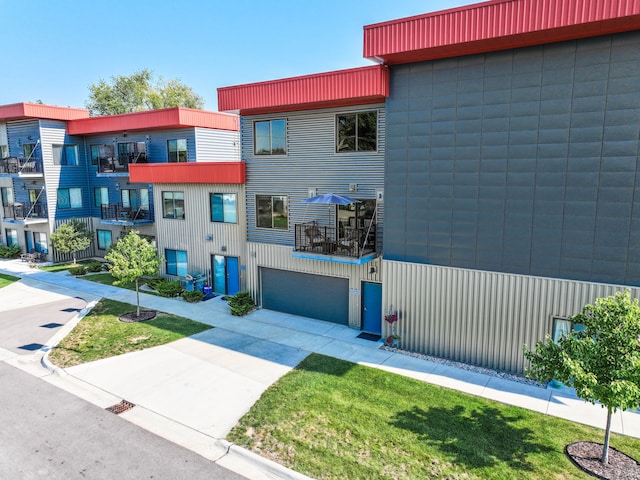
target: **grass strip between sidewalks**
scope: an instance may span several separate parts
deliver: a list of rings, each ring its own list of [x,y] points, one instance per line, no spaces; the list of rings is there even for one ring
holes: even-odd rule
[[[317,479],[541,479],[585,479],[592,478],[575,467],[564,454],[564,446],[578,440],[604,441],[603,431],[576,423],[425,383],[380,370],[312,353],[296,368],[267,390],[250,411],[229,434],[228,440],[295,470]],[[640,458],[640,440],[612,434],[612,446],[635,458]]]
[[[6,274],[0,274],[0,288],[4,287],[19,280],[21,278]]]
[[[171,342],[206,330],[213,327],[186,318],[159,312],[154,319],[143,322],[126,323],[119,321],[119,316],[125,313],[135,311],[136,306],[112,300],[102,299],[60,343],[57,347],[52,350],[49,357],[54,364],[64,368],[133,351],[141,350]]]

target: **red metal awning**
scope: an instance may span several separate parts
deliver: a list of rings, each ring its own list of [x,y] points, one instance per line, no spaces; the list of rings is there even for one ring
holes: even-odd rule
[[[189,162],[187,163],[129,164],[129,180],[133,183],[176,183],[199,184],[244,184],[246,180],[245,162]]]
[[[282,79],[243,85],[218,88],[218,105],[220,110],[240,112],[241,115],[303,110],[384,102],[389,92],[389,78],[387,69],[379,65],[371,66]]]
[[[386,64],[399,64],[523,47],[640,29],[640,0],[494,0],[456,8],[364,26],[364,57]]]
[[[89,118],[89,111],[84,109],[54,106],[41,104],[23,103],[0,105],[0,120],[6,121],[41,118],[55,120],[65,120],[63,121],[85,118]]]

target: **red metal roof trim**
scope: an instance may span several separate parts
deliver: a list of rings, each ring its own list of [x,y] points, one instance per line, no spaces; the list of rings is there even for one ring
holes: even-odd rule
[[[68,130],[70,135],[83,134],[87,135],[127,131],[169,129],[173,128],[196,127],[235,131],[239,131],[239,120],[237,116],[224,113],[214,112],[178,107],[165,109],[144,111],[125,114],[93,117],[75,121],[69,123]]]
[[[387,68],[377,65],[323,73],[236,86],[218,88],[218,108],[223,111],[239,111],[242,115],[250,114],[305,110],[350,105],[384,102],[389,92],[389,77]]]
[[[32,118],[36,119],[39,118],[64,121],[85,118],[89,118],[89,111],[84,109],[54,106],[41,104],[23,103],[0,105],[0,120],[5,121],[28,119]]]
[[[210,184],[244,184],[246,180],[245,162],[190,162],[188,163],[129,164],[129,181],[135,183],[165,183]]]
[[[442,11],[370,25],[364,27],[364,57],[389,64],[406,63],[536,45],[640,29],[640,2],[636,0],[495,0]]]

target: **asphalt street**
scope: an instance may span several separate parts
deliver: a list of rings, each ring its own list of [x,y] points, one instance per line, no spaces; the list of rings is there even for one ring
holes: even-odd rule
[[[36,479],[65,480],[86,478],[94,480],[133,479],[165,479],[169,480],[188,479],[217,479],[234,480],[245,478],[223,468],[193,452],[155,435],[107,411],[74,396],[10,365],[0,361],[0,479]]]

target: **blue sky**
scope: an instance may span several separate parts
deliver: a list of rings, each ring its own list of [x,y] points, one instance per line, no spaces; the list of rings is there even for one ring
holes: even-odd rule
[[[3,71],[0,77],[0,104],[41,101],[52,105],[85,107],[89,85],[119,75],[128,75],[144,67],[166,80],[177,78],[204,97],[206,110],[217,110],[216,88],[373,64],[362,57],[363,25],[475,3],[470,0],[260,0],[178,0],[0,0],[0,16],[4,41],[2,57]]]

